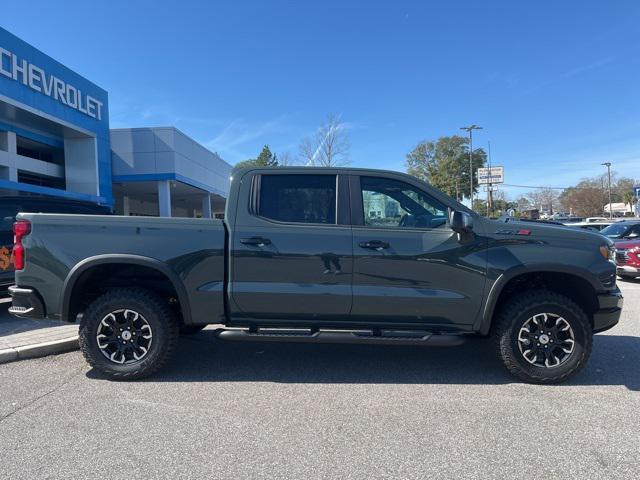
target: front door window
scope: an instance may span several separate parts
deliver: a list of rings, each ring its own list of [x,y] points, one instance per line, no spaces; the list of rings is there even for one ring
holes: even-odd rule
[[[361,177],[361,184],[364,221],[364,226],[398,228],[441,228],[446,227],[446,208],[434,199],[429,197],[421,191],[406,183],[393,179],[377,177]]]

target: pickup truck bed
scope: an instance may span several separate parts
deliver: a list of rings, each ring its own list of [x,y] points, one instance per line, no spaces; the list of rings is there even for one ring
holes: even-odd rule
[[[157,271],[162,272],[173,285],[186,323],[218,323],[224,321],[225,228],[222,220],[206,219],[135,217],[24,213],[19,217],[32,223],[31,234],[23,240],[28,253],[29,270],[21,273],[20,285],[27,285],[38,292],[44,315],[52,319],[73,321],[91,295],[86,299],[71,298],[74,291],[97,278],[102,288],[117,284],[122,276],[134,278],[130,286],[159,285]]]

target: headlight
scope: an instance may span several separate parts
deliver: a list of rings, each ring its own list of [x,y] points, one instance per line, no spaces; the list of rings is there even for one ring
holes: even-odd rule
[[[611,245],[601,245],[599,251],[600,249],[600,254],[602,255],[605,260],[615,261],[616,251],[615,246]]]

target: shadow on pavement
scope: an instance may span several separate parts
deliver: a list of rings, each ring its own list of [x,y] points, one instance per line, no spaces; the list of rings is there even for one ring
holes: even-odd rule
[[[50,320],[40,320],[16,317],[8,313],[8,309],[11,304],[9,303],[2,303],[0,306],[0,337],[10,335],[47,328],[63,327],[70,324],[65,322]]]
[[[392,384],[505,384],[517,382],[504,368],[494,352],[493,343],[488,339],[472,339],[463,346],[442,348],[387,346],[276,343],[254,342],[250,343],[221,341],[216,339],[212,330],[205,330],[193,336],[181,338],[176,356],[168,367],[147,380],[151,382],[246,382]],[[621,385],[633,390],[640,390],[640,338],[631,336],[596,335],[591,360],[582,371],[563,386],[582,385]],[[96,373],[88,372],[92,378]]]

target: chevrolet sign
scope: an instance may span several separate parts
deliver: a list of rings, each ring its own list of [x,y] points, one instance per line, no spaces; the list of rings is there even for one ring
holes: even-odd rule
[[[49,73],[24,59],[19,59],[16,55],[0,46],[0,74],[7,77],[49,97],[69,107],[98,120],[102,120],[102,109],[103,103],[89,95],[83,94],[81,90]]]

